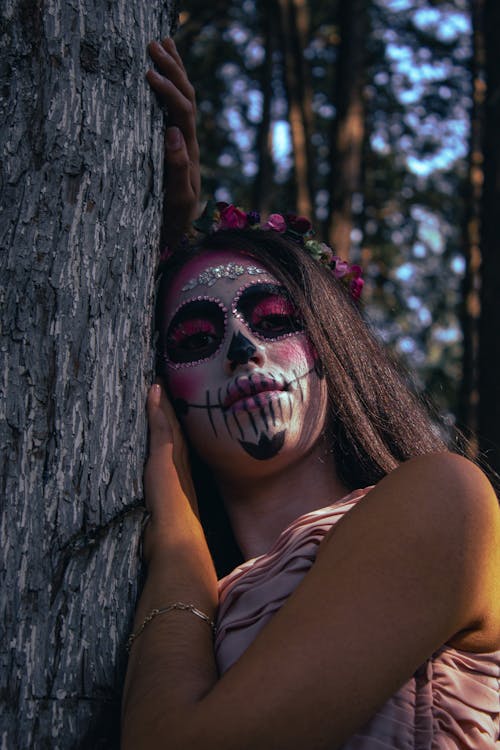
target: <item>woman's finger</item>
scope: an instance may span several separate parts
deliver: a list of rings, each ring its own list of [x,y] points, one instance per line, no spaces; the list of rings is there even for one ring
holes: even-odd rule
[[[147,408],[150,439],[150,455],[166,447],[172,448],[174,437],[174,423],[172,418],[166,405],[167,400],[162,393],[162,388],[157,382],[151,386],[148,394],[147,403]],[[175,417],[172,409],[172,415],[175,420]]]
[[[169,127],[166,132],[165,141],[165,154],[166,166],[165,183],[166,205],[166,220],[176,229],[183,231],[197,213],[198,208],[199,182],[194,184],[200,173],[195,171],[194,166],[187,151],[186,145],[181,132],[178,127]]]
[[[190,102],[194,104],[195,100],[195,93],[183,66],[181,67],[175,57],[167,52],[164,47],[156,42],[152,42],[148,47],[149,53],[159,72],[168,78]]]
[[[162,40],[162,45],[167,52],[175,59],[181,69],[183,70],[187,78],[187,74],[181,57],[178,51],[174,40],[170,37],[167,37]]]
[[[196,111],[193,103],[183,95],[175,85],[166,77],[151,69],[146,72],[146,77],[151,87],[159,97],[163,106],[167,109],[169,122],[172,125],[177,125],[183,132],[189,150],[197,151],[198,147],[196,137]]]

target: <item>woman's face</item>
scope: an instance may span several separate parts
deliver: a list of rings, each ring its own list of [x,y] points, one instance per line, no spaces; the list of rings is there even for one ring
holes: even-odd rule
[[[187,263],[173,279],[164,303],[163,328],[167,385],[174,407],[188,437],[198,454],[212,467],[230,475],[259,471],[272,465],[280,465],[305,455],[316,443],[324,428],[327,398],[325,381],[320,377],[314,350],[305,333],[293,304],[282,284],[258,261],[246,255],[230,251],[208,251]]]

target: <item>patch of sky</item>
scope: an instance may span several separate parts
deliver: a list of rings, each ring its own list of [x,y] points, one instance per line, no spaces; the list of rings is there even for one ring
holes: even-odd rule
[[[374,82],[378,85],[380,86],[384,86],[388,84],[390,79],[389,75],[387,71],[380,71],[375,74],[374,78]]]
[[[262,64],[265,55],[265,51],[263,46],[259,39],[251,39],[248,44],[245,51],[245,59],[251,69],[252,68]]]
[[[410,295],[407,300],[407,304],[410,310],[417,310],[420,308],[421,304],[421,300],[417,297],[413,295]]]
[[[379,0],[379,6],[393,12],[400,12],[409,10],[415,5],[415,0]]]
[[[409,170],[416,176],[427,178],[437,170],[448,170],[454,163],[459,158],[463,157],[466,152],[466,144],[457,140],[455,146],[455,150],[447,146],[439,151],[431,157],[421,157],[411,154],[406,157],[406,164]]]
[[[256,124],[260,122],[262,118],[263,100],[263,95],[261,91],[256,89],[252,89],[247,92],[247,101],[248,103],[247,116],[250,122]]]
[[[350,233],[350,238],[351,240],[354,244],[359,245],[363,239],[363,235],[362,231],[358,228],[353,228]]]
[[[411,88],[400,90],[397,92],[397,97],[399,102],[404,105],[408,105],[416,103],[422,97],[423,91],[423,87],[419,86],[415,86],[414,88]]]
[[[226,152],[224,152],[218,156],[218,164],[222,167],[227,168],[231,167],[235,165],[235,160],[233,156]]]
[[[319,116],[326,120],[330,120],[334,119],[336,114],[336,110],[335,106],[329,103],[325,103],[315,110]]]
[[[413,279],[416,271],[415,267],[412,263],[408,262],[401,265],[394,271],[394,275],[398,280],[402,282],[407,283]]]
[[[230,191],[226,187],[220,186],[215,191],[215,197],[216,201],[231,203],[232,199]]]
[[[439,255],[444,251],[444,236],[447,232],[445,227],[439,217],[423,206],[416,204],[411,207],[410,214],[418,226],[417,233],[418,239],[423,245],[431,250],[434,254]]]
[[[288,122],[284,120],[278,120],[273,124],[272,143],[273,157],[278,162],[289,156],[291,152],[291,140],[290,127]]]
[[[457,11],[451,5],[447,4],[439,8],[435,7],[423,7],[416,10],[412,17],[415,26],[422,31],[435,33],[437,38],[442,42],[449,43],[466,34],[470,34],[471,30],[471,22],[468,14]]]
[[[274,97],[272,101],[272,116],[274,120],[281,120],[286,118],[288,111],[288,106],[287,101],[285,97],[280,96],[278,97]]]
[[[252,159],[244,162],[243,167],[243,174],[248,177],[253,177],[257,174],[258,170],[258,166],[256,162]]]
[[[385,52],[387,58],[392,61],[401,63],[402,62],[411,62],[413,58],[413,53],[410,47],[404,45],[398,44],[394,41],[387,44]]]
[[[232,42],[236,45],[240,45],[242,46],[248,42],[250,37],[250,31],[239,24],[231,24],[228,28],[223,34],[223,38]]]
[[[247,82],[244,78],[240,77],[235,77],[231,83],[230,90],[232,95],[236,97],[241,98],[246,94],[247,88]]]
[[[373,150],[381,154],[386,154],[390,153],[390,147],[387,141],[383,134],[379,132],[375,132],[370,135],[370,143]]]
[[[273,123],[272,128],[272,154],[274,163],[276,167],[275,178],[276,182],[280,184],[284,183],[288,178],[293,165],[292,160],[292,148],[290,128],[288,121],[284,120],[278,120]]]
[[[220,66],[217,72],[218,76],[223,79],[232,79],[238,75],[239,69],[237,65],[233,63],[228,62]]]
[[[405,336],[400,339],[397,343],[397,348],[402,352],[406,354],[410,354],[414,352],[416,348],[416,344],[413,338]]]
[[[324,190],[320,190],[316,193],[315,204],[315,214],[317,219],[321,221],[326,220],[328,214],[329,192],[323,189]]]
[[[464,257],[460,255],[454,255],[450,262],[450,267],[452,271],[456,274],[462,276],[465,272],[465,266],[466,266]]]
[[[424,258],[427,254],[427,249],[425,245],[421,242],[415,242],[412,247],[412,252],[415,258]]]
[[[461,340],[462,336],[461,332],[457,325],[451,325],[447,327],[439,326],[434,327],[432,331],[432,338],[436,341],[443,344],[450,344],[455,343]]]
[[[246,127],[239,109],[235,106],[227,107],[224,113],[224,117],[231,134],[231,140],[243,151],[247,151],[253,147],[253,133]]]
[[[427,326],[431,324],[432,320],[432,316],[428,308],[422,305],[421,305],[417,313],[420,324]]]

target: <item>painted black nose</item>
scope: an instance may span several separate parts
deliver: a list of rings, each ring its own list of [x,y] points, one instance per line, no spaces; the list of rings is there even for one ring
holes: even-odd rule
[[[240,332],[233,335],[227,355],[229,361],[234,364],[247,364],[256,351],[255,346]]]

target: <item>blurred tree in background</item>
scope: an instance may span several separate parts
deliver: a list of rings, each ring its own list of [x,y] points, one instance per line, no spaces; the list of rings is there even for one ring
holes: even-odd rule
[[[489,150],[499,149],[492,134],[500,129],[483,129],[487,53],[480,28],[485,6],[490,6],[490,29],[499,28],[495,0],[334,0],[327,4],[314,0],[218,0],[213,7],[196,0],[185,0],[177,41],[198,94],[205,191],[210,195],[264,211],[293,210],[313,216],[319,233],[343,255],[362,262],[369,283],[365,298],[366,314],[383,339],[406,364],[418,388],[433,401],[451,425],[457,422],[473,438],[478,425],[480,401],[487,405],[499,374],[484,359],[492,347],[480,347],[480,339],[491,335],[495,312],[480,317],[480,226],[488,227],[487,215],[494,217],[494,197],[481,209],[483,174],[483,136],[490,132]],[[490,446],[500,440],[483,415],[479,430],[483,430]],[[498,243],[492,233],[488,264],[498,263]],[[494,292],[483,285],[483,306],[496,301]],[[498,86],[498,51],[488,74]],[[492,288],[500,273],[494,267],[488,274]]]

